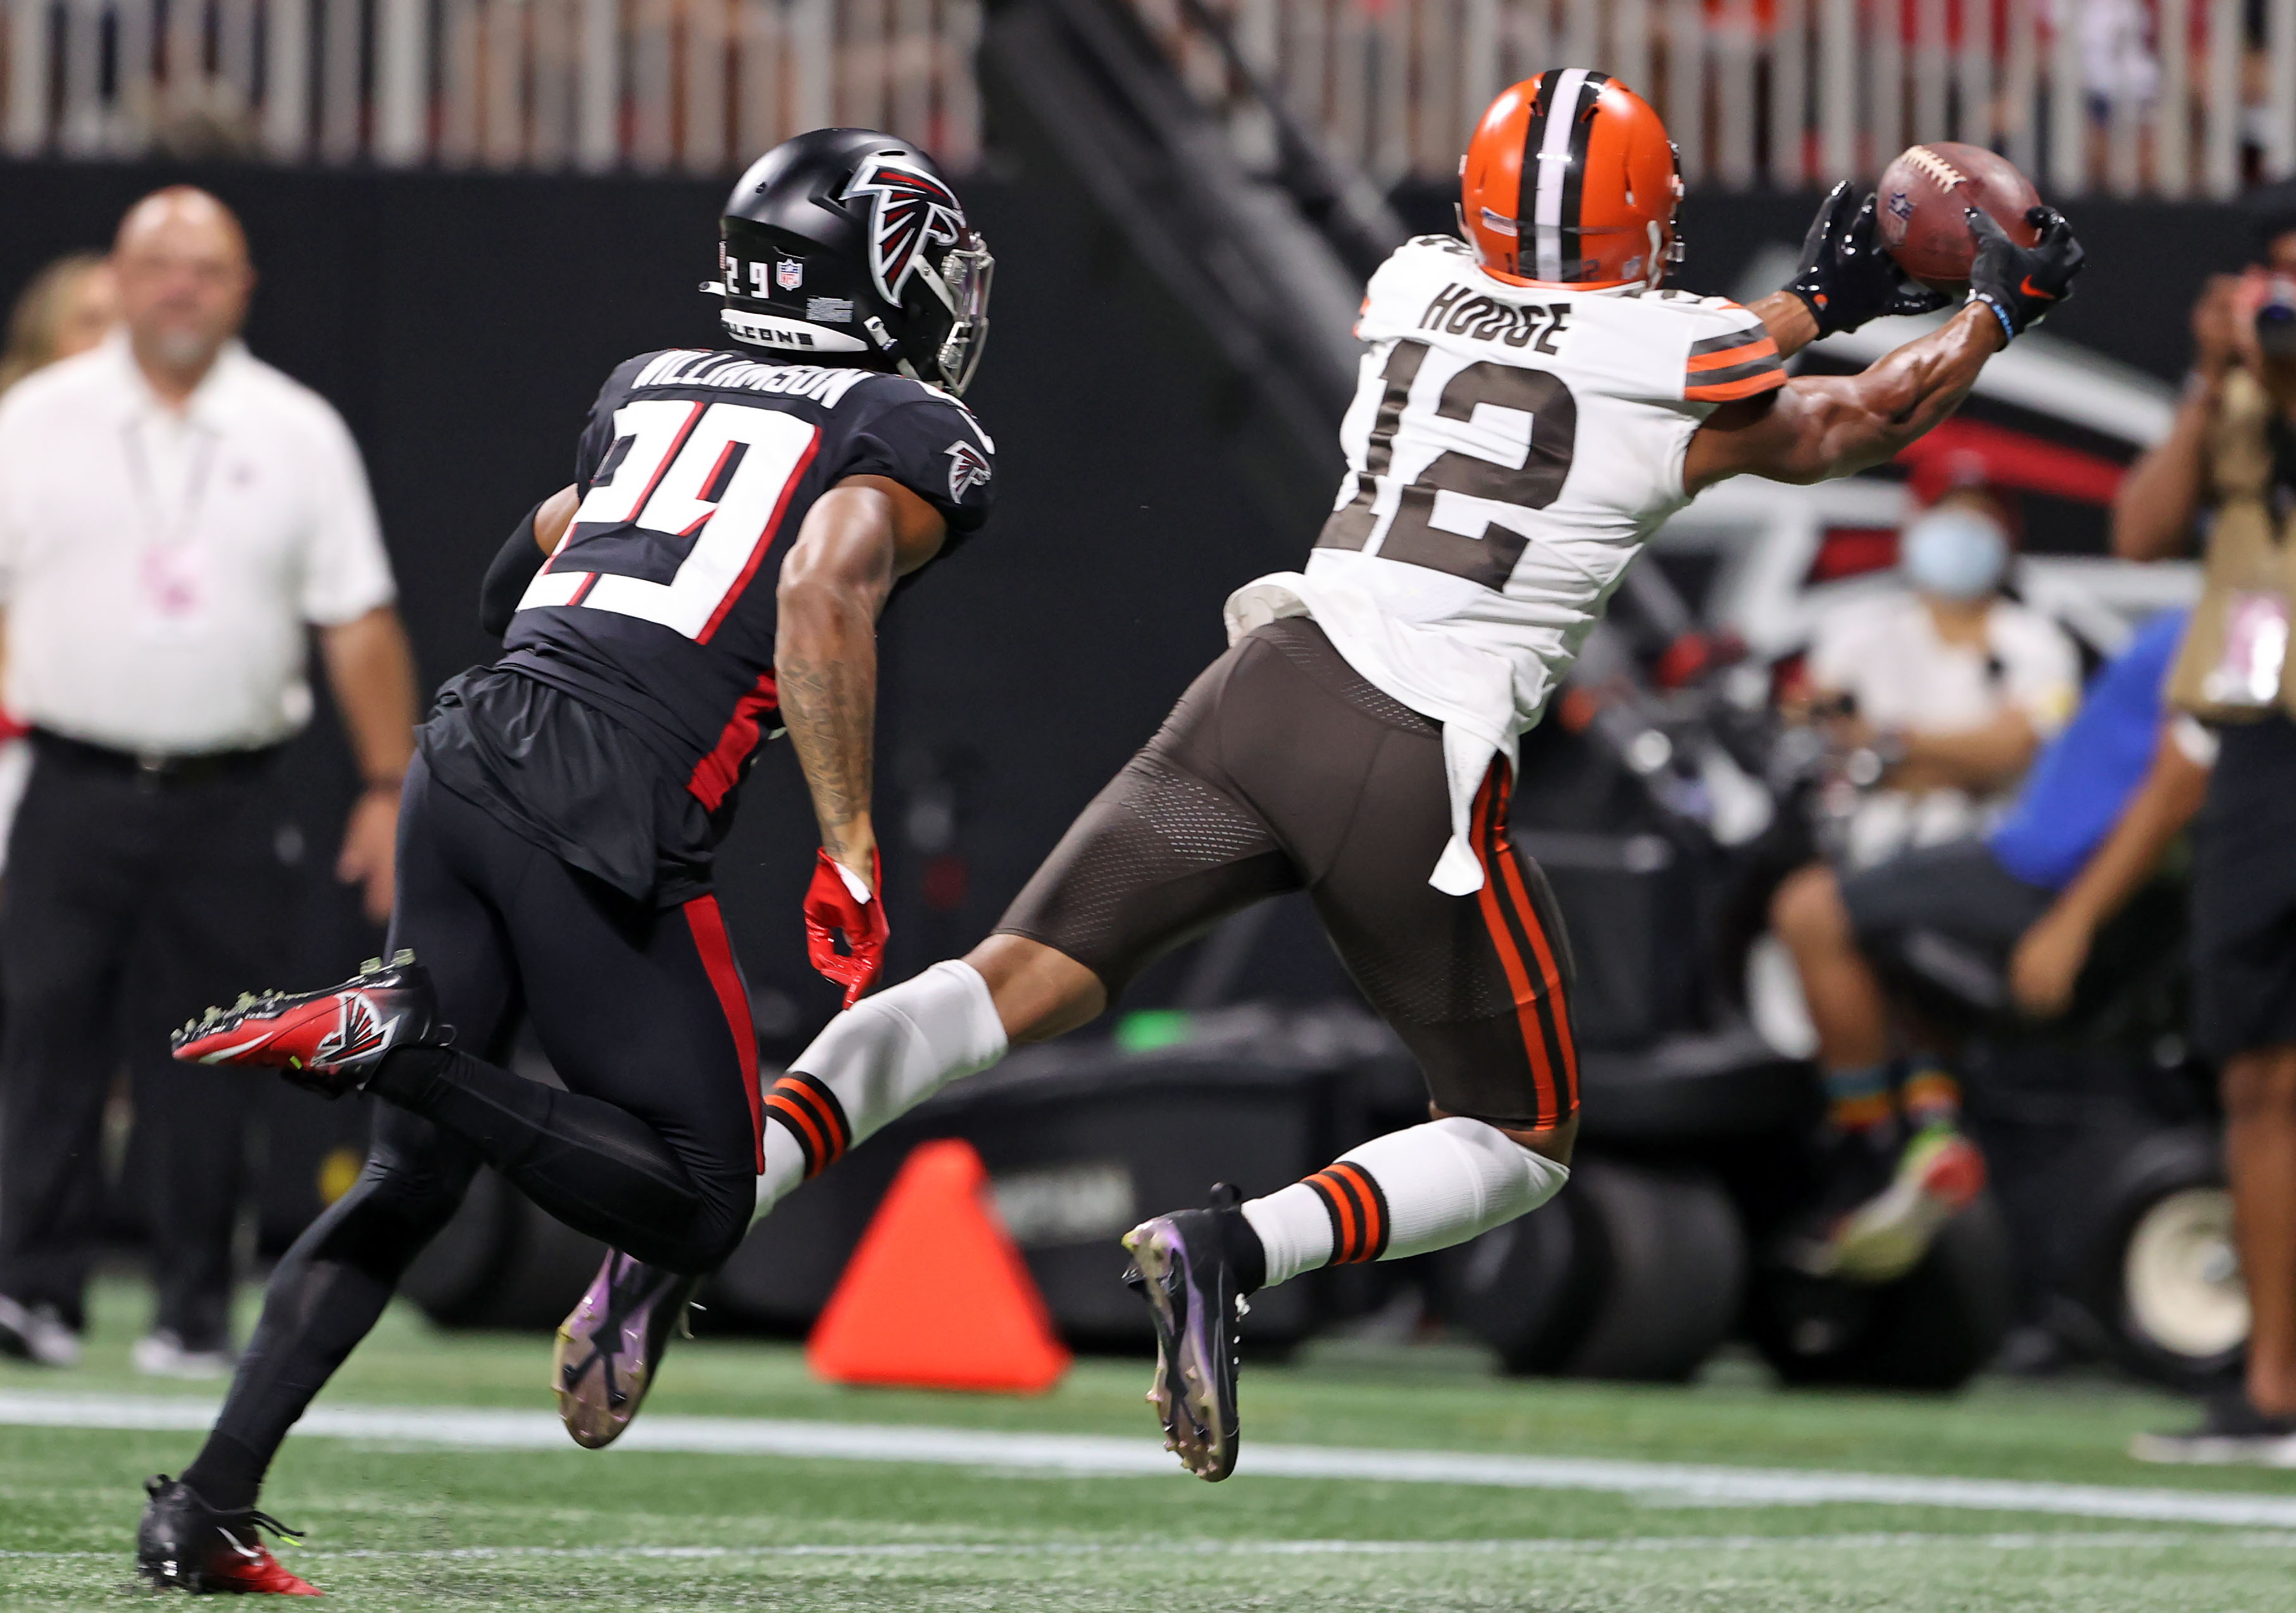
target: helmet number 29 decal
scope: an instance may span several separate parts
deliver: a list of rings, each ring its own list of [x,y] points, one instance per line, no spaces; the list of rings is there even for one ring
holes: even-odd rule
[[[652,620],[705,643],[758,569],[818,442],[818,430],[791,414],[736,404],[654,399],[626,404],[614,413],[615,445],[556,551],[521,600],[520,609],[577,605]],[[692,539],[667,583],[610,569],[580,569],[585,544],[633,528],[652,540],[647,548]]]
[[[1436,525],[1437,497],[1440,493],[1536,512],[1559,498],[1573,457],[1577,403],[1566,382],[1551,372],[1488,361],[1466,364],[1445,383],[1431,409],[1411,403],[1414,385],[1431,348],[1422,341],[1398,340],[1382,372],[1382,393],[1369,426],[1352,496],[1328,518],[1317,547],[1370,551],[1385,559],[1426,567],[1496,589],[1504,587],[1528,544],[1527,535],[1496,520],[1485,520],[1476,533]],[[1479,407],[1524,416],[1528,429],[1514,463],[1450,447],[1435,454],[1410,481],[1387,497],[1398,438],[1446,438],[1436,422],[1476,422]]]

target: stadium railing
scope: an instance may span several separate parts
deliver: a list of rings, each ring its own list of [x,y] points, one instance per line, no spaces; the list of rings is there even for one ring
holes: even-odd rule
[[[1550,64],[1590,64],[1613,72],[1650,96],[1669,119],[1690,182],[1727,188],[1801,188],[1838,174],[1871,175],[1909,140],[1956,139],[1999,147],[2056,195],[2230,196],[2250,180],[2296,175],[2296,0],[1134,0],[1201,98],[1226,109],[1242,155],[1277,163],[1279,135],[1242,79],[1259,78],[1341,160],[1383,184],[1447,178],[1471,120],[1499,86]],[[7,0],[0,45],[0,150],[15,156],[238,155],[291,163],[720,173],[790,132],[830,122],[885,126],[963,170],[978,160],[980,120],[972,66],[985,0]]]
[[[1501,87],[1551,65],[1584,65],[1608,70],[1644,94],[1665,116],[1689,183],[1728,189],[1802,189],[1849,174],[1871,177],[1909,142],[1952,139],[2001,150],[2056,195],[2232,196],[2248,181],[2296,175],[2296,0],[1200,0],[1226,20],[1242,58],[1342,160],[1358,163],[1379,182],[1449,179],[1471,123]],[[1234,75],[1193,16],[1199,0],[1136,0],[1201,96],[1223,99]],[[1248,101],[1239,110],[1242,139],[1255,137]]]
[[[980,125],[972,61],[980,27],[981,0],[6,0],[0,146],[8,155],[126,160],[152,154],[265,159],[294,164],[465,167],[486,169],[723,173],[792,133],[832,123],[882,127],[926,145],[960,171],[976,160]]]

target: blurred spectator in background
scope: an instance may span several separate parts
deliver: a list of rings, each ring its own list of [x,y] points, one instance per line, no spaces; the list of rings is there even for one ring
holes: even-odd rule
[[[2001,595],[2012,551],[2012,513],[2001,499],[1980,485],[1948,486],[1906,526],[1900,541],[1900,574],[1906,587],[1841,603],[1820,618],[1806,663],[1809,714],[1830,728],[1861,791],[1844,824],[1841,853],[1851,867],[1869,865],[1909,846],[1938,844],[1972,833],[2022,776],[2040,743],[2064,725],[2079,697],[2079,659],[2071,640],[2053,621]]]
[[[2192,898],[2195,1043],[2219,1068],[2236,1235],[2252,1316],[2244,1389],[2217,1401],[2197,1430],[2140,1441],[2137,1454],[2181,1461],[2261,1460],[2296,1451],[2296,681],[2288,664],[2291,600],[2296,588],[2296,184],[2255,192],[2250,201],[2261,261],[2242,276],[2213,279],[2193,310],[2194,367],[2169,434],[2134,465],[2114,501],[2114,551],[2137,561],[2183,553],[2205,532],[2205,587],[2169,689],[2173,704],[2215,725],[2222,745],[2201,819]]]
[[[95,253],[75,253],[54,260],[37,274],[18,297],[7,322],[5,350],[0,350],[0,396],[33,372],[94,348],[108,335],[118,320],[118,287],[107,260]],[[4,709],[0,709],[0,872],[4,872],[7,835],[29,774],[30,755],[22,727]]]
[[[1973,1198],[1985,1179],[1982,1159],[1959,1132],[1955,1028],[2012,1009],[2040,1019],[2064,1012],[2098,930],[2150,878],[2169,845],[2199,807],[2216,748],[2212,735],[2187,716],[2164,723],[2164,686],[2185,628],[2186,613],[2172,610],[2148,623],[2093,682],[2078,716],[2044,751],[2013,808],[1991,831],[1912,850],[1843,877],[1821,864],[1799,871],[1781,888],[1773,908],[1777,932],[1792,954],[1819,1040],[1818,1057],[1829,1093],[1825,1183],[1792,1257],[1811,1273],[1888,1282],[1912,1269],[1943,1222]]]
[[[96,253],[84,252],[62,257],[44,267],[20,293],[8,319],[5,351],[0,351],[0,395],[36,371],[92,348],[110,334],[119,317],[118,288],[108,260]]]
[[[238,221],[207,193],[179,186],[148,196],[123,219],[112,255],[125,329],[90,351],[37,373],[0,401],[0,605],[4,605],[6,706],[34,729],[35,769],[13,831],[0,930],[0,1347],[53,1365],[77,1359],[86,1283],[101,1223],[101,1116],[124,1052],[146,1142],[159,1308],[135,1358],[145,1371],[207,1376],[228,1368],[232,1240],[247,1148],[248,1077],[173,1064],[166,1030],[247,982],[276,974],[292,890],[273,790],[277,754],[309,716],[307,623],[313,627],[366,786],[348,825],[339,873],[364,884],[371,914],[388,914],[398,784],[411,752],[414,687],[387,559],[356,445],[326,403],[248,354],[236,339],[255,281]]]

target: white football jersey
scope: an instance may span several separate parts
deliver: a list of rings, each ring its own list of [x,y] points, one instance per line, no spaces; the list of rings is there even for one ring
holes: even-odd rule
[[[1378,687],[1444,725],[1457,831],[1433,883],[1464,893],[1482,880],[1464,836],[1470,803],[1495,754],[1513,761],[1520,734],[1531,726],[1625,571],[1652,532],[1686,502],[1681,471],[1690,438],[1718,405],[1779,388],[1786,379],[1776,347],[1756,315],[1730,300],[1633,287],[1590,291],[1507,283],[1484,274],[1462,242],[1431,235],[1401,247],[1373,277],[1357,332],[1369,345],[1341,433],[1349,471],[1306,571],[1259,579],[1230,600],[1232,631],[1288,613],[1313,615],[1352,665]]]

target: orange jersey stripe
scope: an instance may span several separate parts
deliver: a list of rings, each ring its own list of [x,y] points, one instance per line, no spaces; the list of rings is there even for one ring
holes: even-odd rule
[[[1718,352],[1694,355],[1687,360],[1687,371],[1693,373],[1729,368],[1740,364],[1777,358],[1779,355],[1774,340],[1766,335],[1735,348]]]
[[[1685,387],[1684,397],[1689,401],[1726,402],[1753,396],[1784,387],[1786,378],[1784,369],[1777,368],[1733,382]]]

